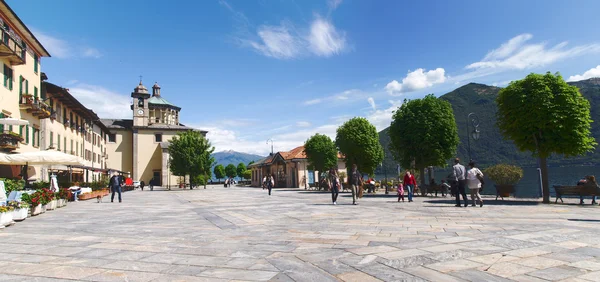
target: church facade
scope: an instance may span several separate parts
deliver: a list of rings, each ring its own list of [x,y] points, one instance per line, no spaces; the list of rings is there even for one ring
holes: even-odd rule
[[[133,119],[102,119],[101,122],[110,130],[106,144],[106,149],[109,156],[108,167],[130,174],[134,181],[143,181],[148,184],[152,178],[160,186],[177,186],[180,178],[171,174],[169,168],[169,155],[168,148],[170,140],[180,132],[195,130],[180,123],[179,116],[181,108],[169,102],[161,96],[161,87],[156,83],[152,88],[152,95],[148,91],[141,81],[131,94],[132,100],[131,110]],[[207,132],[199,130],[205,136]]]

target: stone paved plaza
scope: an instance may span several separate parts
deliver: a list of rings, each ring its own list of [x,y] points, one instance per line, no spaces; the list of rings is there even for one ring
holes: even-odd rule
[[[70,204],[66,207],[31,218],[0,231],[0,281],[56,281],[73,280],[98,281],[424,281],[600,281],[600,210],[599,206],[557,205],[543,205],[526,201],[501,202],[489,201],[485,207],[456,208],[448,198],[429,198],[417,197],[413,203],[397,203],[393,195],[365,196],[358,206],[352,206],[349,193],[341,193],[338,206],[330,205],[330,194],[301,190],[275,190],[270,198],[264,190],[253,188],[226,188],[215,186],[205,190],[137,191],[124,193],[124,203],[111,203],[107,197],[102,204],[92,200]]]

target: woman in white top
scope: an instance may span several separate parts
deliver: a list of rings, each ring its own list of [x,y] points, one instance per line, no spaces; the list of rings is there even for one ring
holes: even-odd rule
[[[472,160],[469,164],[469,168],[466,173],[467,177],[467,185],[470,191],[472,200],[473,202],[472,206],[476,206],[476,198],[480,203],[480,207],[484,206],[483,205],[483,201],[479,193],[480,188],[482,187],[482,183],[480,179],[483,179],[483,173],[479,169],[475,167],[475,164]]]

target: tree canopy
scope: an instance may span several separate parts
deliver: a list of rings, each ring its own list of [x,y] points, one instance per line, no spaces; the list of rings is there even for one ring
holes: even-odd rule
[[[543,195],[545,203],[549,203],[549,191],[547,165],[546,159],[553,154],[559,154],[567,157],[581,155],[593,150],[597,144],[590,132],[592,121],[590,115],[590,103],[580,93],[578,88],[567,84],[559,74],[554,75],[549,72],[545,74],[531,74],[521,80],[511,82],[508,86],[500,91],[496,101],[498,105],[497,124],[503,136],[513,141],[519,150],[532,152],[534,156],[539,157],[542,173]]]
[[[249,179],[252,178],[252,171],[250,170],[246,170],[245,172],[244,170],[243,177],[241,178],[245,179]]]
[[[456,124],[451,104],[430,94],[421,99],[405,100],[398,110],[394,113],[389,131],[390,141],[390,148],[396,160],[405,168],[415,168],[421,170],[429,166],[436,166],[443,167],[447,164],[447,160],[455,156],[457,146],[459,142],[459,138]]]
[[[215,176],[218,180],[225,178],[226,174],[225,173],[225,167],[223,165],[219,164],[220,165],[215,166],[213,171]]]
[[[200,132],[191,130],[179,133],[170,142],[168,150],[170,155],[169,160],[170,169],[174,175],[181,176],[189,175],[191,179],[197,179],[200,174],[208,178],[211,174],[211,169],[215,161],[215,159],[210,155],[215,151],[208,139],[205,138]]]
[[[243,178],[244,174],[246,170],[246,166],[245,164],[240,162],[237,167],[236,172],[238,177]]]
[[[372,175],[375,169],[383,160],[383,149],[379,141],[378,133],[375,126],[370,123],[367,119],[360,117],[355,117],[346,122],[338,128],[335,142],[341,153],[345,155],[345,162],[348,169],[350,169],[352,164],[356,164],[359,170],[365,173]]]
[[[306,154],[310,168],[314,170],[322,172],[327,170],[337,165],[338,157],[338,152],[335,144],[328,136],[317,133],[309,138],[304,145],[304,151]]]
[[[237,169],[235,165],[233,164],[228,164],[225,168],[225,175],[230,178],[232,178],[236,176],[237,174]]]

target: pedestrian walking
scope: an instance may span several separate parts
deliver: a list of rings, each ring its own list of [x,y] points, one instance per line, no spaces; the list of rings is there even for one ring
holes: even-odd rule
[[[458,183],[457,190],[455,194],[456,200],[456,207],[461,207],[460,196],[461,195],[462,195],[464,202],[464,206],[466,207],[468,206],[468,202],[465,189],[466,183],[466,171],[464,166],[460,164],[460,159],[456,157],[455,161],[455,165],[453,167],[453,176],[457,182]]]
[[[271,195],[271,192],[274,185],[274,178],[272,174],[269,174],[268,179],[267,177],[267,182],[268,194]]]
[[[262,180],[262,189],[264,190],[267,186],[267,176],[264,176]]]
[[[331,168],[329,172],[329,180],[331,189],[332,197],[332,201],[333,205],[337,205],[337,199],[339,194],[340,184],[340,180],[337,171],[337,169],[333,168]]]
[[[155,184],[155,179],[153,178],[155,177],[151,178],[149,182],[150,190],[153,191],[153,188]]]
[[[408,197],[408,202],[413,202],[412,197],[413,199],[414,188],[415,190],[416,181],[414,177],[414,175],[412,175],[410,170],[407,170],[404,177],[403,181],[404,185],[407,189]]]
[[[403,183],[401,182],[399,182],[397,186],[398,200],[399,203],[401,199],[403,203],[404,201],[404,190]]]
[[[351,186],[353,202],[353,206],[358,204],[357,199],[358,193],[358,189],[362,189],[362,178],[361,174],[358,170],[356,164],[353,164],[351,174]]]
[[[143,180],[141,181],[140,182],[140,187],[143,192],[145,186],[145,182]]]
[[[472,206],[476,206],[476,200],[480,201],[479,202],[481,208],[483,205],[483,201],[480,195],[479,191],[482,187],[483,183],[483,173],[479,169],[475,167],[475,162],[471,161],[469,164],[469,168],[467,171],[467,184],[470,191],[472,202]]]
[[[116,173],[118,172],[114,172],[112,177],[111,177],[109,181],[111,188],[112,195],[111,196],[111,202],[114,202],[115,193],[118,193],[118,198],[119,202],[122,202],[122,194],[121,196],[122,191],[122,187],[123,183],[121,179],[123,179]]]

